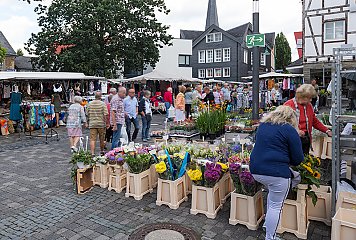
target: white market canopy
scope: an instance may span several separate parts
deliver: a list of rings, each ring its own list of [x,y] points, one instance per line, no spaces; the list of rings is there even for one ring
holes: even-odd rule
[[[259,79],[274,78],[289,78],[297,77],[301,77],[305,76],[302,74],[286,74],[282,73],[270,72],[271,73],[267,73],[259,75]],[[247,76],[249,77],[242,77],[242,79],[252,79],[252,76]]]
[[[0,80],[12,80],[10,79],[17,80],[105,80],[105,77],[86,76],[82,73],[64,72],[0,72]]]
[[[190,79],[180,76],[170,74],[161,72],[156,70],[155,70],[151,72],[143,75],[127,79],[111,79],[110,81],[114,83],[129,83],[136,82],[138,83],[148,81],[150,80],[155,81],[167,81],[171,82],[176,81],[190,82],[194,82],[197,80],[193,79]]]

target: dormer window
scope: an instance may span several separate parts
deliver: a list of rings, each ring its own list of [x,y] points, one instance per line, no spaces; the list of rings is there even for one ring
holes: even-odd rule
[[[216,33],[211,33],[206,35],[206,43],[219,42],[223,41],[222,40],[222,33],[218,32]]]

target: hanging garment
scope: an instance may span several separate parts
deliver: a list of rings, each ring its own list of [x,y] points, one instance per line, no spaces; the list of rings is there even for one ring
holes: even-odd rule
[[[89,94],[92,95],[94,94],[94,83],[91,81],[89,84]]]
[[[101,82],[101,91],[103,94],[107,94],[107,82]]]
[[[3,98],[10,98],[11,88],[12,87],[8,84],[4,84],[3,93]]]
[[[17,121],[23,120],[22,119],[21,109],[20,105],[22,100],[22,96],[20,92],[12,92],[11,94],[11,98],[10,103],[11,101],[10,110],[10,120]]]
[[[28,82],[27,89],[27,94],[30,95],[31,95],[31,87],[29,83]]]

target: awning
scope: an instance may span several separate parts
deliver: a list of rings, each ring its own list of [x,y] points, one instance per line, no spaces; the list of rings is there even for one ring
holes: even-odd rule
[[[109,81],[116,83],[133,83],[131,82],[139,83],[151,80],[154,81],[167,81],[171,82],[176,81],[190,82],[194,82],[194,80],[192,79],[186,78],[178,75],[174,75],[162,72],[155,70],[151,72],[143,75],[127,79],[110,79]]]
[[[302,77],[305,75],[301,74],[287,74],[281,73],[269,72],[271,73],[267,73],[259,75],[259,79],[272,78],[289,78],[298,77]],[[252,76],[247,76],[249,77],[242,77],[242,79],[252,79]]]
[[[18,80],[102,80],[106,79],[104,77],[86,76],[82,73],[62,72],[0,72],[0,80],[5,80],[9,79]]]

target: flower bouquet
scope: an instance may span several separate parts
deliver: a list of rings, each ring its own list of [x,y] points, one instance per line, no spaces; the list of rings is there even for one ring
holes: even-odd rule
[[[131,153],[129,154],[125,154],[124,157],[124,161],[128,164],[129,172],[131,173],[138,174],[147,170],[150,168],[152,157],[153,156],[147,153],[141,154],[136,153],[132,154]]]
[[[223,169],[221,164],[217,163],[213,163],[207,162],[205,165],[194,162],[194,163],[190,164],[189,169],[187,173],[189,177],[195,185],[199,186],[203,186],[211,188],[212,187],[220,180],[223,174]],[[224,163],[224,167],[227,171],[227,167]]]
[[[186,152],[185,154],[181,153],[174,153],[173,156],[167,155],[168,151],[167,150],[165,155],[162,155],[157,158],[159,162],[155,165],[156,171],[159,175],[159,178],[165,180],[170,180],[174,181],[183,176],[185,173],[186,166],[190,160],[189,153]]]
[[[232,179],[236,189],[236,193],[245,195],[249,196],[253,196],[260,190],[260,186],[255,180],[252,175],[248,170],[244,169],[241,168],[241,164],[236,162],[234,163],[230,163],[229,168],[231,176]]]
[[[313,157],[312,155],[306,155],[303,162],[298,166],[297,167],[293,167],[294,170],[299,172],[301,176],[301,184],[305,184],[308,186],[306,191],[306,195],[312,198],[312,202],[315,206],[317,202],[317,196],[313,190],[312,191],[312,186],[315,185],[318,189],[320,186],[320,176],[321,178],[320,170],[319,168],[321,164],[321,160],[317,157]]]

